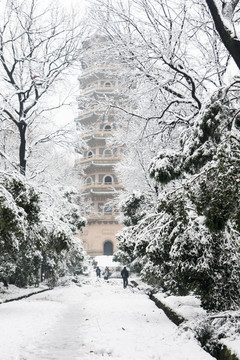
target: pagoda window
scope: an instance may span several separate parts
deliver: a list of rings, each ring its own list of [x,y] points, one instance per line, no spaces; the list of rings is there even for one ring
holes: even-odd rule
[[[105,85],[105,87],[111,87],[113,85],[109,82],[106,82]]]
[[[86,179],[88,180],[86,181],[87,185],[91,185],[92,181],[92,179],[90,177]]]
[[[104,207],[104,214],[107,215],[112,215],[112,206],[107,205],[107,206]]]
[[[87,156],[88,158],[92,158],[93,156],[93,155],[92,151],[89,151]]]
[[[112,184],[112,177],[110,176],[106,176],[104,179],[104,183],[107,184]]]
[[[82,61],[81,63],[82,67],[82,69],[86,69],[88,67],[86,63]]]
[[[116,158],[117,154],[117,148],[114,148],[113,150],[113,154]]]
[[[106,125],[104,128],[104,131],[111,131],[111,126],[110,125]]]
[[[112,155],[112,151],[110,149],[106,149],[104,152],[104,156],[107,157],[111,157]]]

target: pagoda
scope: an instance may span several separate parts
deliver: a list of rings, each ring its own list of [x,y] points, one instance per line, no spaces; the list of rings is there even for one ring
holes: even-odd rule
[[[116,201],[117,194],[122,190],[122,186],[115,172],[115,166],[121,156],[123,149],[120,147],[114,146],[109,142],[115,133],[119,128],[114,105],[120,105],[124,96],[121,86],[120,71],[121,66],[112,53],[108,41],[103,37],[97,36],[85,43],[86,52],[82,62],[82,71],[79,77],[80,89],[80,95],[78,98],[79,113],[76,119],[77,130],[84,129],[79,135],[85,140],[86,146],[76,164],[83,172],[84,190],[82,194],[87,210],[85,214],[88,223],[79,236],[83,241],[84,250],[92,257],[100,255],[112,255],[116,250],[117,241],[115,235],[122,227],[118,221],[117,217],[119,210]]]

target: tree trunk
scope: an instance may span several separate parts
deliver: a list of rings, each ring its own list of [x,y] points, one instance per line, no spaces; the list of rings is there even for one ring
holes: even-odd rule
[[[206,0],[206,2],[210,11],[217,31],[224,45],[234,60],[239,69],[240,69],[240,41],[237,39],[233,37],[233,35],[230,30],[226,28],[219,13],[219,12],[214,0]]]
[[[23,175],[25,175],[26,171],[26,162],[25,158],[26,152],[26,131],[27,125],[25,121],[23,120],[21,120],[18,125],[19,132],[20,136],[20,143],[19,154],[19,158],[20,164],[19,162],[20,169],[20,173]]]

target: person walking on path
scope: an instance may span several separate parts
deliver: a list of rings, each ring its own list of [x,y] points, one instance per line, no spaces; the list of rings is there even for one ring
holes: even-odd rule
[[[103,271],[104,280],[108,280],[109,276],[109,271],[108,267],[106,267],[104,273]]]
[[[121,272],[121,275],[123,279],[123,288],[126,288],[128,284],[128,280],[129,274],[128,269],[127,271],[126,267],[124,267]]]
[[[101,271],[100,269],[97,265],[96,272],[97,277],[99,277],[100,279]]]

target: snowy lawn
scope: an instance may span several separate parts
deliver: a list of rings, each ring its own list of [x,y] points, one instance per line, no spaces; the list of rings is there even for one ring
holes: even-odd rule
[[[35,286],[24,288],[19,288],[13,285],[9,285],[7,289],[4,287],[2,283],[0,283],[0,304],[6,301],[7,300],[15,299],[24,296],[26,296],[33,293],[37,293],[46,289],[49,287],[42,284],[38,287],[33,287]]]
[[[163,293],[159,293],[154,296],[158,299],[165,305],[171,309],[173,309],[175,313],[181,316],[185,319],[190,321],[187,324],[190,328],[205,319],[205,324],[208,323],[210,328],[215,329],[215,338],[220,339],[219,342],[227,346],[230,351],[234,354],[240,359],[240,311],[231,311],[220,313],[216,313],[208,314],[201,306],[201,301],[194,296],[167,296]]]
[[[193,296],[166,296],[165,294],[159,293],[154,296],[157,298],[164,304],[175,311],[178,315],[182,316],[184,319],[189,320],[202,316],[206,316],[207,312],[201,307],[201,303],[200,300]]]
[[[121,279],[111,279],[107,283],[102,279],[96,279],[94,272],[81,287],[73,283],[65,287],[59,287],[27,299],[0,305],[0,360],[51,360],[97,359],[108,358],[124,360],[147,360],[151,359],[172,360],[208,360],[213,358],[201,349],[197,342],[187,333],[179,333],[177,326],[170,322],[163,312],[142,292],[131,288],[123,289]]]

